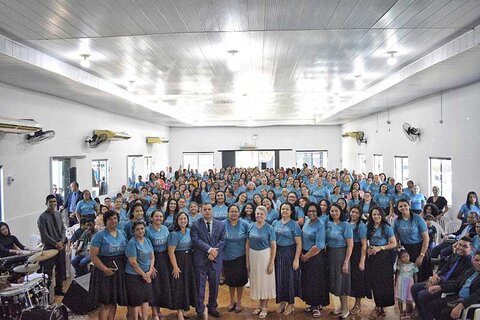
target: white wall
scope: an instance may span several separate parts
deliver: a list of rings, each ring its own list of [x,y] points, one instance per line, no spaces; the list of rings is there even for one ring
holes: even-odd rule
[[[275,126],[273,127],[250,128],[228,127],[212,127],[184,128],[180,127],[170,128],[170,160],[171,164],[175,169],[183,163],[183,152],[214,152],[215,162],[215,167],[220,168],[222,163],[222,154],[217,150],[237,150],[246,143],[251,145],[256,143],[252,138],[253,134],[258,134],[258,139],[256,145],[258,149],[292,149],[292,151],[280,151],[280,166],[292,166],[296,165],[295,150],[328,150],[328,167],[333,168],[341,166],[341,137],[340,126]]]
[[[91,189],[91,159],[107,159],[110,168],[109,189],[112,193],[127,181],[127,155],[153,155],[155,172],[165,168],[168,163],[168,145],[146,145],[145,136],[170,136],[168,127],[156,125],[151,123],[105,112],[95,108],[54,97],[5,86],[0,86],[0,116],[19,119],[24,118],[34,119],[43,126],[45,130],[55,130],[56,136],[52,139],[36,145],[29,145],[24,140],[24,135],[9,134],[0,136],[0,164],[3,168],[4,205],[5,221],[10,224],[12,231],[28,244],[29,233],[37,232],[36,223],[37,217],[45,208],[45,196],[50,193],[50,156],[87,156],[83,159],[77,161],[77,179],[82,190],[86,188]],[[85,138],[92,135],[93,129],[104,129],[127,132],[133,137],[126,141],[113,141],[91,150],[84,142]],[[7,184],[7,176],[12,176],[15,180],[11,185]]]
[[[343,139],[342,148],[343,163],[345,167],[356,168],[357,153],[365,153],[367,161],[367,171],[372,171],[373,153],[383,154],[385,172],[393,175],[395,155],[409,156],[410,176],[420,187],[424,194],[430,194],[429,185],[429,157],[450,157],[452,161],[453,206],[456,213],[460,204],[465,202],[466,194],[471,190],[479,191],[480,169],[479,165],[480,147],[478,140],[480,132],[480,115],[479,111],[480,91],[480,82],[442,94],[443,96],[443,124],[439,124],[440,116],[440,95],[428,97],[391,110],[390,115],[390,131],[388,131],[387,112],[380,113],[378,117],[378,133],[376,133],[377,127],[377,116],[373,115],[342,125],[342,132],[363,130],[368,141],[367,145],[358,146],[353,139]],[[402,131],[402,125],[405,121],[421,129],[421,138],[415,142],[409,141]]]

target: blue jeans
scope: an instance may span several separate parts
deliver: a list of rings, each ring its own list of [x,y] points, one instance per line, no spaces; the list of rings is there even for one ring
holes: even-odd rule
[[[75,276],[78,277],[87,274],[89,270],[88,269],[88,265],[91,261],[89,254],[85,256],[81,255],[76,255],[72,260],[72,266],[74,267],[76,274]]]

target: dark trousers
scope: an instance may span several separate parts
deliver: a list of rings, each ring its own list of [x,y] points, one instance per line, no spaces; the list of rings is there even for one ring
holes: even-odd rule
[[[196,273],[198,293],[198,297],[196,305],[196,310],[197,314],[203,314],[205,311],[205,304],[204,306],[206,284],[207,278],[209,285],[209,297],[207,306],[208,310],[217,308],[218,304],[217,303],[218,292],[220,280],[220,272],[213,269],[209,263],[206,267],[197,267],[195,271]]]
[[[456,300],[459,298],[456,294],[452,296],[448,296],[444,298],[440,298],[432,301],[429,303],[428,307],[430,311],[433,315],[434,319],[439,320],[448,320],[453,319],[449,316],[453,308],[448,306],[448,302]]]
[[[422,283],[417,283],[412,286],[411,289],[412,296],[415,302],[416,307],[418,311],[419,318],[423,320],[433,320],[433,316],[429,310],[428,305],[431,301],[439,299],[441,297],[441,293],[430,294],[426,288],[425,289],[426,282],[420,282]]]
[[[58,252],[56,256],[50,259],[44,261],[40,263],[42,270],[48,275],[50,279],[52,279],[53,273],[53,269],[55,266],[55,288],[54,286],[55,292],[62,291],[62,282],[66,277],[66,260],[65,251],[63,250]]]
[[[452,245],[451,243],[443,242],[442,243],[434,247],[431,251],[431,253],[432,257],[436,258],[440,255],[442,257],[448,257],[453,252]]]

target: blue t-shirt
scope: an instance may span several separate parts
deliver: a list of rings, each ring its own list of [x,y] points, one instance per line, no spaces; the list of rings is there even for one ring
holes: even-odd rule
[[[225,228],[226,240],[223,252],[224,252],[224,260],[233,260],[240,257],[245,255],[246,250],[245,243],[246,245],[247,234],[249,226],[248,223],[241,219],[239,219],[237,223],[234,227],[227,218],[226,220],[223,221]]]
[[[374,196],[374,200],[377,204],[379,206],[382,208],[389,208],[391,199],[392,198],[388,195],[379,193]],[[385,213],[388,214],[388,212]]]
[[[302,208],[298,206],[295,206],[295,213],[294,220],[297,221],[300,219],[305,217],[305,216],[304,212]]]
[[[404,199],[410,202],[410,196],[408,194],[404,193],[403,193],[400,195],[396,193],[394,194],[393,194],[392,198],[394,202],[394,206],[397,207],[400,200]]]
[[[460,209],[459,211],[462,213],[462,221],[464,222],[468,221],[467,220],[468,213],[472,211],[477,213],[477,216],[480,216],[480,207],[473,205],[468,206],[467,204],[463,204]]]
[[[339,200],[337,199],[344,198],[343,194],[335,195],[336,194],[331,194],[330,197],[330,202],[333,203],[337,202]]]
[[[190,230],[191,229],[187,228],[185,234],[182,234],[181,231],[173,231],[169,234],[167,242],[169,247],[170,246],[176,246],[175,251],[187,251],[191,250],[192,246],[192,242],[190,234]]]
[[[327,188],[323,186],[321,187],[315,186],[314,188],[313,186],[311,193],[314,198],[315,198],[317,203],[318,203],[322,200],[325,199],[329,200],[330,194],[329,190]]]
[[[97,204],[94,200],[90,200],[84,201],[86,200],[82,200],[77,203],[77,204],[75,212],[79,213],[82,216],[96,215],[96,210]]]
[[[475,249],[475,251],[476,251],[480,250],[480,235],[477,234],[472,240],[473,241],[472,244]]]
[[[369,186],[369,191],[371,192],[373,196],[379,193],[380,189],[381,183],[376,184],[372,182]]]
[[[118,256],[124,254],[127,243],[127,237],[124,231],[117,229],[117,233],[116,237],[112,236],[108,231],[109,230],[105,228],[105,229],[98,231],[94,236],[91,242],[91,246],[94,247],[99,248],[98,256]]]
[[[276,239],[277,243],[277,246],[290,246],[295,244],[295,237],[301,237],[301,230],[298,224],[294,220],[290,220],[284,224],[281,220],[277,220],[273,222],[272,226],[275,232]]]
[[[426,223],[422,217],[417,214],[413,214],[410,220],[404,220],[401,215],[395,220],[394,225],[394,230],[395,234],[398,238],[402,244],[417,244],[423,241],[421,234],[423,232],[427,232],[427,227]]]
[[[272,226],[266,223],[259,229],[255,223],[249,226],[247,239],[248,238],[250,242],[250,249],[257,251],[264,250],[270,247],[270,241],[276,241],[276,237],[275,232]]]
[[[164,219],[163,224],[164,225],[168,228],[170,228],[172,225],[174,221],[173,218],[174,220],[174,215],[172,214],[170,214]],[[163,215],[166,216],[166,214]]]
[[[274,223],[274,221],[275,221],[279,218],[279,214],[276,210],[272,208],[267,214],[266,218],[266,222],[270,224]]]
[[[241,217],[240,219],[248,224],[249,226],[254,223],[253,219],[252,221],[250,217]]]
[[[125,250],[125,254],[128,258],[132,257],[136,257],[137,262],[142,271],[147,272],[149,271],[153,250],[153,246],[149,239],[145,237],[143,244],[141,243],[135,238],[130,239],[127,245]],[[128,260],[125,268],[125,272],[129,274],[138,275]]]
[[[126,210],[122,208],[120,211],[119,216],[119,222],[121,222],[125,223],[130,219],[128,219]]]
[[[351,184],[347,184],[343,183],[341,185],[341,193],[343,193],[345,195],[349,194],[351,189]]]
[[[473,273],[465,282],[461,288],[458,294],[458,296],[462,299],[466,299],[471,295],[470,290],[471,285],[475,279],[479,276],[479,272],[473,272]]]
[[[134,235],[134,233],[132,229],[133,224],[133,220],[129,220],[123,224],[123,228],[122,228],[125,233],[127,237],[127,240],[130,240]]]
[[[202,214],[201,213],[197,213],[195,217],[191,217],[193,216],[189,213],[186,215],[188,215],[189,221],[189,228],[191,228],[192,224],[196,221],[203,218]]]
[[[144,216],[144,221],[148,224],[152,223],[151,222],[151,214],[156,210],[158,210],[156,206],[152,207],[149,206],[147,210],[145,211]]]
[[[350,208],[355,205],[358,205],[360,203],[360,199],[353,199],[353,198],[349,200],[348,199],[347,206]]]
[[[250,191],[251,190],[246,190],[245,192],[247,196],[247,201],[248,201],[252,202],[253,200],[254,195],[257,194],[256,190]]]
[[[302,230],[302,249],[308,251],[315,245],[320,251],[325,248],[326,235],[325,230],[325,225],[323,221],[318,218],[313,222],[308,218],[306,218]]]
[[[395,235],[394,234],[393,228],[389,225],[383,224],[384,231],[384,235],[382,235],[382,228],[375,229],[370,239],[369,240],[369,245],[376,246],[383,246],[388,244],[390,238]]]
[[[422,210],[423,206],[424,203],[425,205],[425,196],[422,194],[412,194],[410,197],[411,205],[411,209],[414,210]]]
[[[271,189],[275,194],[276,198],[280,197],[282,193],[282,189],[284,189],[280,186],[281,187],[272,187]]]
[[[169,232],[168,228],[163,225],[161,226],[160,230],[156,230],[153,225],[151,225],[146,228],[146,237],[148,237],[152,244],[155,252],[163,252],[167,250],[167,241],[169,233]]]
[[[228,215],[228,208],[225,204],[220,206],[218,205],[216,205],[212,207],[212,217],[217,220],[221,221],[227,219]]]
[[[362,239],[366,239],[367,237],[367,228],[363,221],[360,221],[357,228],[356,224],[352,224],[353,240],[353,242],[361,242]]]
[[[340,221],[337,225],[332,221],[328,220],[326,226],[326,241],[327,247],[335,248],[339,248],[346,247],[346,239],[353,239],[353,234],[351,224],[345,221]]]

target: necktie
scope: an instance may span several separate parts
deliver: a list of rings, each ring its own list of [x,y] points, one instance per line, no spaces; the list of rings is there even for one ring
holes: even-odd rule
[[[448,271],[442,278],[443,281],[447,281],[456,268],[459,262],[460,258],[461,257],[457,257],[457,258],[454,264],[453,265]]]
[[[207,224],[207,230],[209,234],[211,231],[210,226],[210,222],[205,223]]]

